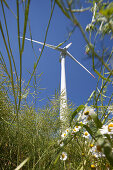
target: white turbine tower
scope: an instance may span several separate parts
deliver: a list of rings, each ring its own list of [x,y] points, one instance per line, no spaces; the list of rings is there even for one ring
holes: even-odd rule
[[[44,43],[34,40],[27,38],[25,38],[26,40],[34,42],[39,44],[44,45],[47,47],[51,48],[60,52],[61,66],[61,91],[60,106],[60,119],[62,127],[61,126],[61,131],[64,131],[67,126],[68,128],[68,118],[67,103],[67,98],[66,83],[65,68],[65,57],[68,56],[74,60],[76,62],[82,67],[90,74],[95,78],[83,65],[79,62],[67,51],[70,46],[73,43],[70,43],[66,46],[63,48],[61,48],[61,47],[48,44]],[[22,38],[24,37],[19,37]]]

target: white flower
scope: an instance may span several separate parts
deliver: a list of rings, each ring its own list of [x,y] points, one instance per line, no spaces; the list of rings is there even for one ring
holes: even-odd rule
[[[64,143],[62,141],[60,144],[60,147],[63,147],[64,145]]]
[[[86,130],[83,135],[83,137],[88,138],[89,138],[90,135]]]
[[[81,127],[82,126],[75,126],[72,132],[73,133],[75,133],[79,131]]]
[[[83,114],[83,115],[87,116],[92,114],[95,113],[94,109],[92,108],[93,107],[87,106],[84,111]]]
[[[109,123],[108,125],[103,125],[101,129],[100,130],[101,134],[104,134],[102,135],[107,134],[113,134],[113,123]]]
[[[106,155],[101,152],[96,152],[92,154],[94,155],[93,156],[96,158],[97,158],[106,157],[104,156]]]
[[[75,126],[75,127],[77,130],[78,132],[80,130],[81,126]]]
[[[90,151],[95,158],[104,157],[106,156],[102,153],[101,146],[99,145],[96,146],[93,146],[90,150]]]
[[[85,108],[81,117],[84,121],[85,122],[89,121],[90,119],[91,121],[91,115],[96,112],[94,110],[92,107],[88,106],[85,107],[87,108]]]
[[[65,161],[67,158],[67,153],[66,152],[62,152],[61,157],[60,155],[60,160],[61,160]]]
[[[71,129],[69,128],[67,129],[62,133],[61,138],[63,138],[64,140],[65,136],[66,138],[69,133],[70,133]]]
[[[58,146],[59,144],[61,148],[62,146],[63,148],[64,144],[61,140],[58,140]]]
[[[71,130],[69,128],[64,131],[67,133]]]
[[[65,131],[61,136],[63,139],[67,136],[67,133]]]

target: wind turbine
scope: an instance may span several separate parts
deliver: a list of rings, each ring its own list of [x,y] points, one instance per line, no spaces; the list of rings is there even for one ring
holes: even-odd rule
[[[61,68],[61,91],[60,106],[60,119],[62,127],[61,126],[61,131],[64,131],[67,126],[68,128],[68,115],[67,111],[68,113],[67,108],[67,98],[66,83],[65,67],[65,57],[68,56],[72,59],[82,67],[92,76],[95,78],[91,73],[92,72],[88,71],[86,67],[85,67],[76,59],[67,51],[70,46],[73,43],[70,43],[66,46],[63,48],[59,47],[59,45],[57,46],[52,45],[44,43],[34,40],[27,38],[25,38],[26,40],[37,43],[42,45],[46,45],[44,46],[51,48],[60,52]],[[19,37],[22,38],[24,37]]]

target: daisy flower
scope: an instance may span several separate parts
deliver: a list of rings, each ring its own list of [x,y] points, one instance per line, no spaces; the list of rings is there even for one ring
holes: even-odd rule
[[[61,137],[64,139],[67,135],[67,133],[65,132],[63,133],[62,133]]]
[[[67,133],[71,130],[69,128],[64,131]]]
[[[75,127],[77,130],[78,132],[80,130],[81,126],[75,126]]]
[[[92,107],[88,106],[86,106],[84,110],[84,111],[81,112],[79,117],[79,121],[82,121],[83,124],[87,124],[89,120],[93,119],[91,117],[91,115],[95,113],[94,109]]]
[[[65,146],[64,145],[64,143],[60,140],[58,140],[58,145],[61,147]]]
[[[73,133],[75,133],[79,131],[81,127],[82,126],[75,126],[72,132]]]
[[[86,130],[83,135],[84,138],[89,138],[90,135]]]
[[[63,147],[64,145],[64,143],[62,141],[60,144],[60,147]]]
[[[104,134],[102,135],[107,134],[113,134],[113,123],[109,123],[108,125],[103,125],[101,129],[100,130],[101,134]]]
[[[61,160],[65,161],[67,158],[67,153],[66,152],[62,152],[61,157],[60,155],[60,160]]]
[[[83,119],[86,118],[88,119],[86,120],[90,120],[91,118],[91,114],[95,113],[94,109],[92,107],[88,106],[84,109],[82,117]]]

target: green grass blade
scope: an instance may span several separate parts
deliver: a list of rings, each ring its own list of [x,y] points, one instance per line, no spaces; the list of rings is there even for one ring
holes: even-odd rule
[[[10,44],[9,35],[7,25],[6,16],[5,18],[5,13],[2,1],[1,0],[2,9],[5,23],[6,30],[7,36],[7,40],[10,52],[12,59],[15,71],[15,72],[17,79],[17,83],[18,81],[18,76],[16,68],[16,66],[12,52]]]
[[[86,105],[87,105],[93,96],[95,92],[95,89],[91,94],[87,101]]]
[[[10,67],[10,75],[11,73],[10,79],[12,87],[14,99],[15,101],[15,106],[17,109],[17,103],[16,99],[17,101],[16,97],[14,85],[13,74],[12,64],[10,55],[7,45],[4,34],[2,27],[1,20],[0,23],[0,29],[4,43],[8,56]]]
[[[28,162],[30,158],[29,157],[25,159],[15,170],[19,170]]]
[[[56,2],[59,7],[66,17],[70,19],[70,15],[65,11],[63,7],[59,1],[60,0],[56,0]]]
[[[28,0],[27,6],[25,10],[24,26],[23,35],[22,43],[21,54],[22,54],[24,49],[25,35],[27,26],[28,18],[29,10],[30,0]]]
[[[5,0],[3,0],[3,1],[5,5],[11,12],[15,17],[16,18],[17,18],[13,11],[11,9],[8,4]],[[1,0],[1,2],[2,2],[2,1]]]

